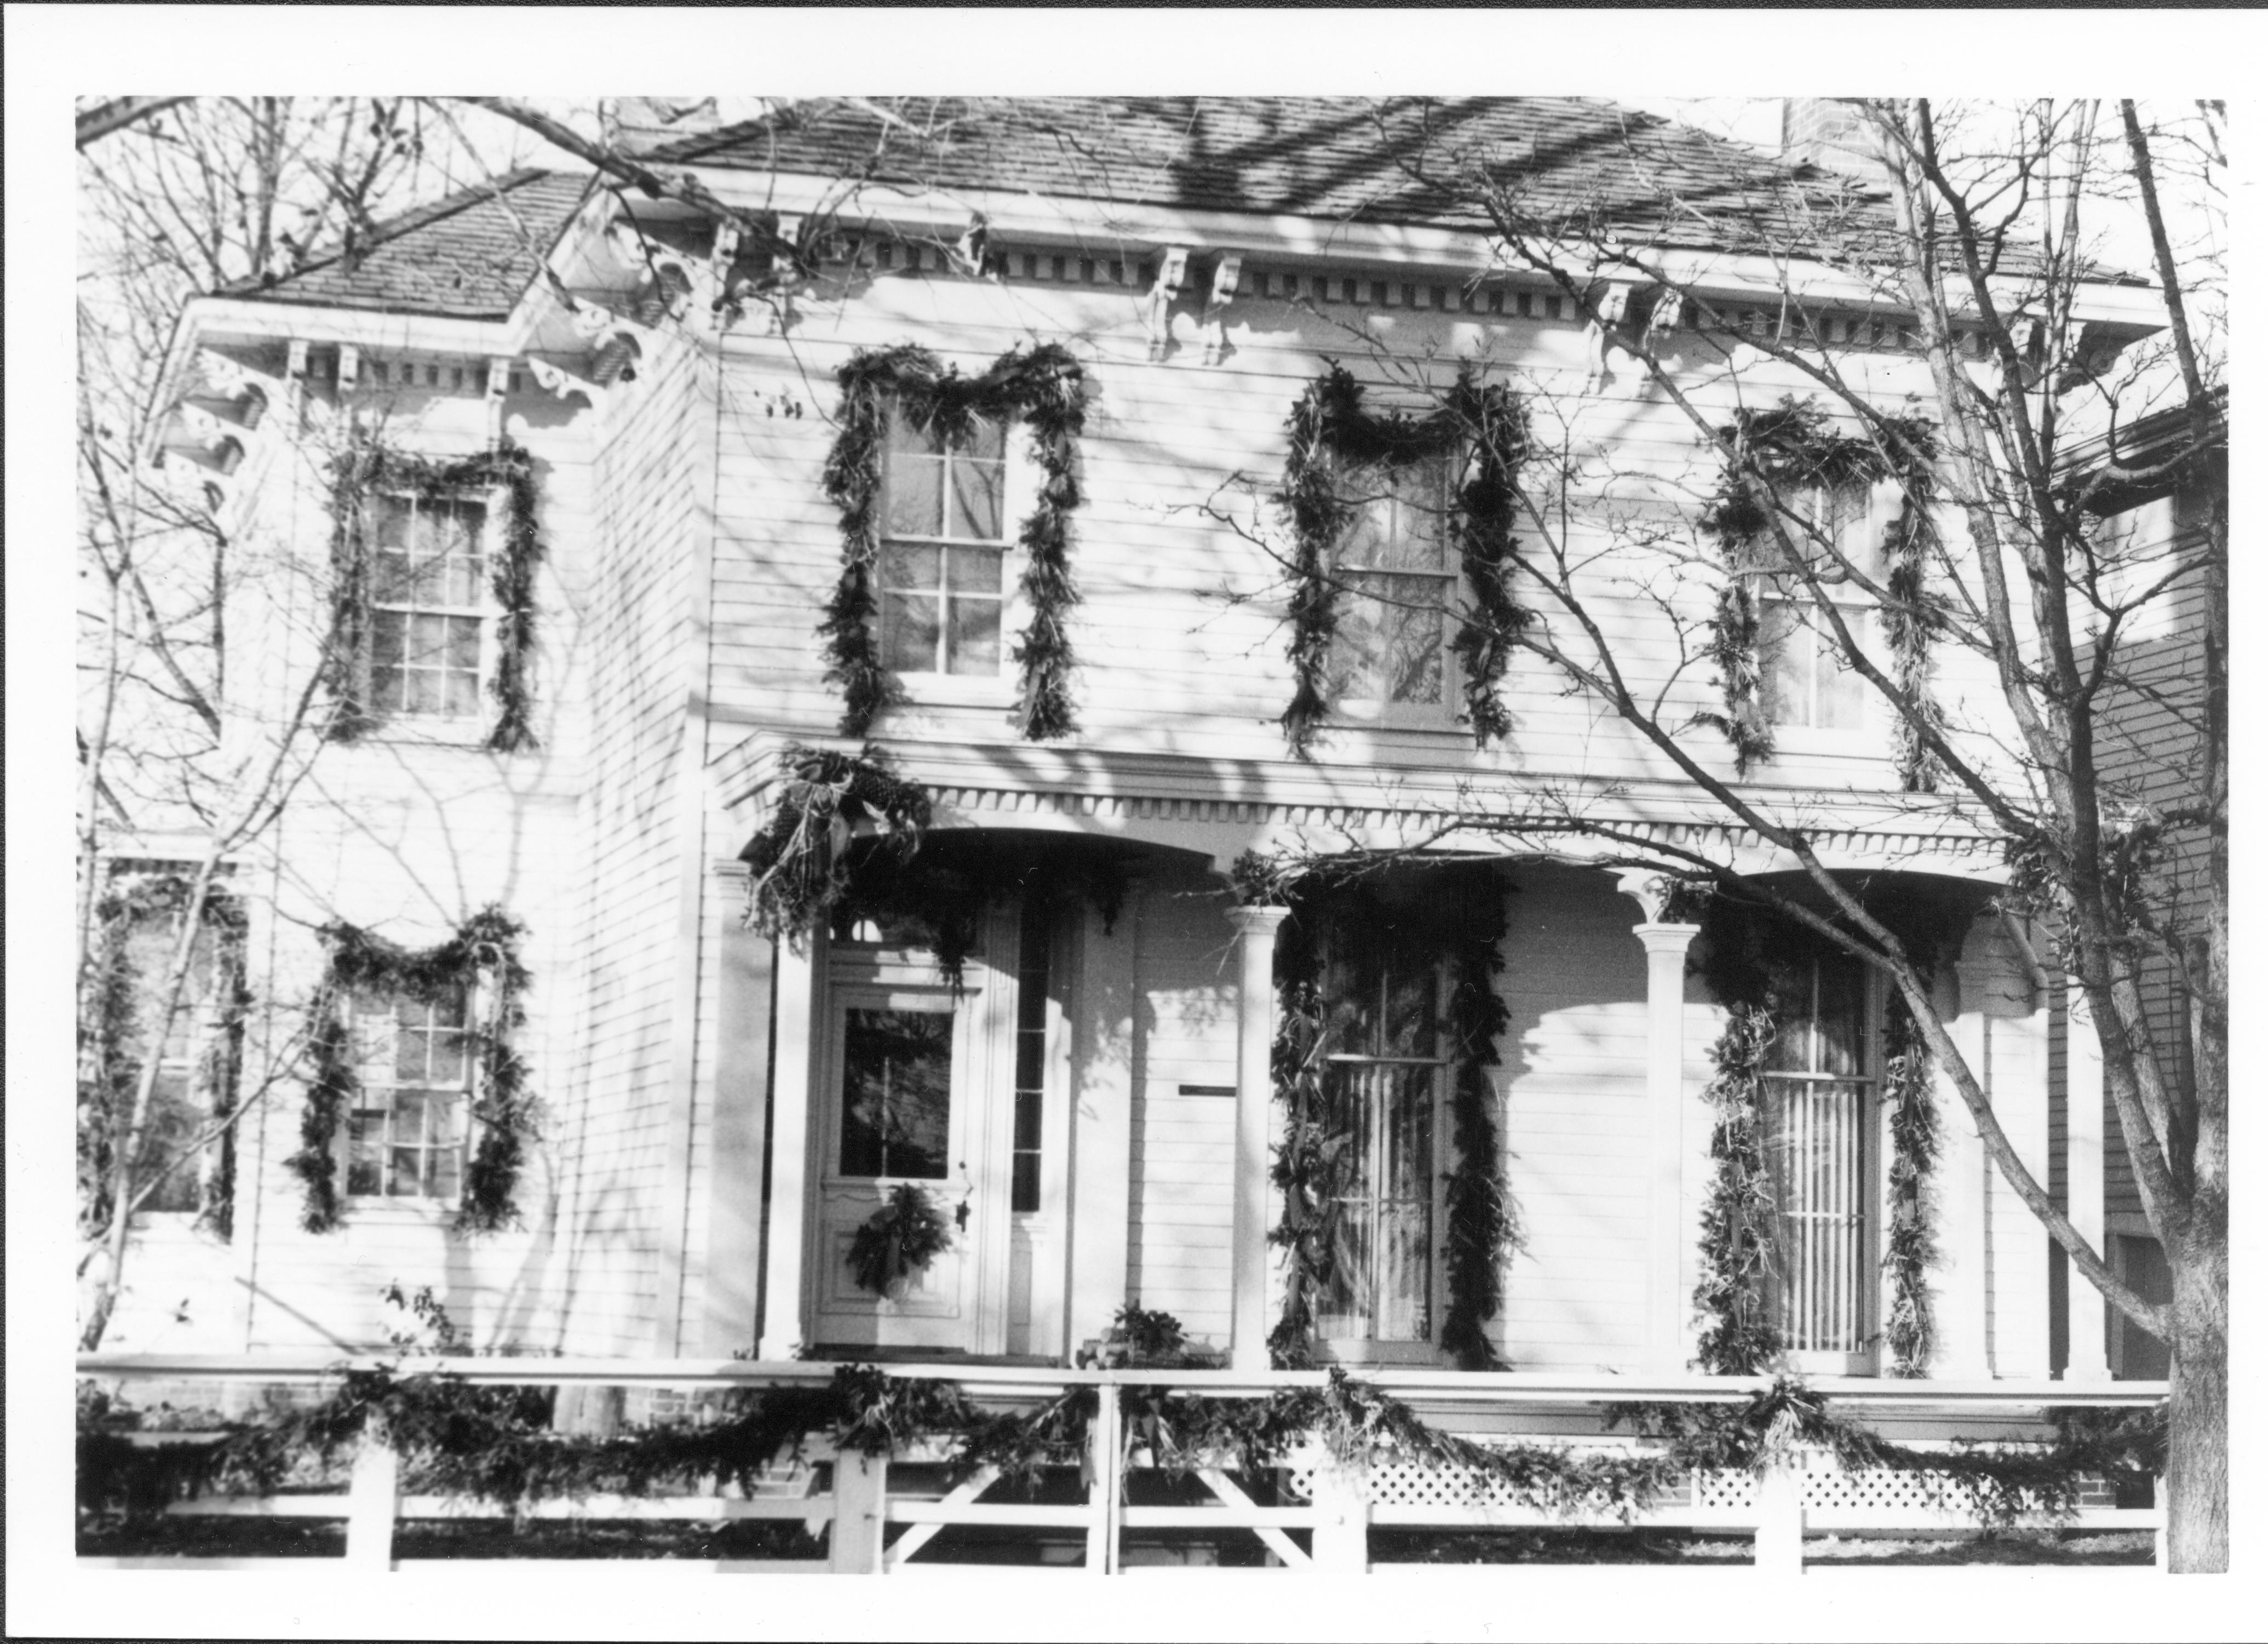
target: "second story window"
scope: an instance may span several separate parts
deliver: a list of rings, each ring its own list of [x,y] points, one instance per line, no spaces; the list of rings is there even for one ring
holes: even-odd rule
[[[458,719],[480,715],[490,600],[486,545],[487,508],[480,500],[385,494],[373,499],[376,527],[369,636],[369,708],[379,719],[413,716]]]
[[[1341,496],[1356,512],[1338,549],[1336,569],[1342,592],[1329,665],[1330,695],[1342,704],[1439,711],[1451,700],[1446,630],[1459,573],[1448,528],[1449,459],[1440,454],[1405,463],[1348,468],[1343,474]]]
[[[1849,663],[1843,644],[1800,575],[1760,571],[1764,706],[1776,726],[1827,731],[1857,731],[1864,726],[1867,684]],[[1871,597],[1851,578],[1851,566],[1874,580],[1881,577],[1880,546],[1883,520],[1874,488],[1858,483],[1810,489],[1791,499],[1796,519],[1784,522],[1791,541],[1806,555],[1853,638],[1865,644],[1871,626]],[[1767,541],[1758,543],[1757,555],[1777,564],[1777,546]]]
[[[883,665],[898,673],[995,677],[1000,672],[1005,578],[1009,526],[1005,504],[1005,442],[1000,424],[977,420],[960,438],[914,425],[901,415],[893,415],[886,460],[884,530],[879,589]]]

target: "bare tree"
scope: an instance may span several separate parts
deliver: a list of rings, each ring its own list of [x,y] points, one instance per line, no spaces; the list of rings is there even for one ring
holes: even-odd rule
[[[1537,396],[1539,454],[1512,561],[1528,621],[1494,632],[1616,718],[1723,815],[1800,865],[1800,888],[1742,871],[1715,849],[1666,846],[1573,794],[1476,794],[1462,823],[1522,842],[1580,832],[1675,879],[1775,911],[1886,977],[1968,1108],[1994,1167],[2108,1302],[2172,1349],[2169,1538],[2175,1569],[2227,1568],[2227,512],[2222,485],[2203,533],[2145,575],[2121,565],[2090,523],[2089,505],[2106,485],[2210,475],[2222,446],[2218,313],[2196,313],[2199,292],[2217,293],[2221,111],[2208,104],[2154,122],[2129,102],[1947,112],[1918,99],[1855,107],[1880,172],[1859,183],[1759,173],[1732,190],[1740,209],[1681,188],[1653,134],[1634,130],[1616,159],[1649,210],[1531,192],[1526,173],[1405,109],[1380,114],[1380,138],[1418,182],[1484,211],[1506,266],[1547,277],[1592,328],[1594,380],[1673,406],[1691,425],[1704,476],[1673,510],[1611,507],[1577,451],[1583,402]],[[2018,1154],[1940,1008],[1924,957],[1822,859],[1816,837],[1833,822],[1740,779],[1772,753],[1755,677],[1759,574],[1832,660],[1889,706],[1914,800],[1997,836],[2014,870],[2001,908],[2043,922],[2100,1034],[2104,1076],[2147,1213],[2174,1273],[2172,1303],[2154,1304],[2119,1279]],[[2151,278],[2170,321],[2161,345],[2115,353],[2079,313],[2106,208],[2139,206],[2151,228]],[[1811,500],[1818,474],[1780,459],[1808,439],[1895,488],[1912,529],[1904,578],[1857,559]],[[1888,627],[1983,658],[2010,731],[1949,721],[1920,669],[1884,656],[1845,608],[1859,589]],[[1808,284],[1823,268],[1859,284],[1889,333],[1926,360],[1933,391],[1916,402],[1885,394],[1847,335],[1830,336]],[[2160,701],[2186,730],[2180,800],[2147,799],[2111,753],[2119,708],[2142,693]],[[2193,670],[2172,693],[2135,666],[2128,632],[2149,601],[2179,587],[2202,595]],[[1779,290],[1730,309],[1712,303],[1675,251],[1699,223],[1778,274]],[[1811,384],[1809,403],[1756,404],[1727,424],[1690,392],[1696,369],[1734,391],[1763,363]],[[1691,528],[1713,477],[1712,508],[1745,511],[1755,558],[1731,565]],[[2185,437],[2154,448],[2148,473],[2127,463],[2123,432],[2164,407],[2180,407]],[[2188,244],[2169,228],[2164,177],[2176,166],[2208,226]],[[2169,975],[2191,1006],[2174,1036],[2150,999]],[[1614,608],[1636,597],[1659,621],[1638,645]],[[1696,743],[1696,726],[1727,734],[1738,767]],[[1725,709],[1704,707],[1695,687],[1731,683]],[[2110,454],[2082,468],[2073,460],[2091,431]]]

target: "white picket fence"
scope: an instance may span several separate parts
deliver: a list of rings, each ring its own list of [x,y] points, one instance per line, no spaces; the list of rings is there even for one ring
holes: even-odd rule
[[[1195,1469],[1204,1499],[1164,1505],[1128,1500],[1127,1478],[1156,1464],[1124,1441],[1121,1388],[1161,1386],[1220,1397],[1263,1397],[1285,1386],[1320,1384],[1321,1373],[1029,1369],[1011,1367],[889,1365],[889,1375],[954,1382],[982,1406],[1027,1410],[1082,1385],[1097,1391],[1082,1501],[986,1500],[999,1476],[985,1468],[947,1489],[938,1483],[941,1450],[914,1449],[880,1458],[836,1453],[821,1434],[746,1494],[722,1480],[708,1493],[636,1498],[594,1495],[506,1504],[401,1493],[399,1457],[381,1441],[364,1441],[343,1493],[200,1497],[170,1504],[172,1517],[343,1520],[347,1567],[409,1572],[457,1562],[396,1557],[396,1529],[404,1520],[793,1521],[828,1543],[824,1559],[676,1559],[678,1567],[714,1572],[916,1574],[954,1567],[917,1558],[948,1526],[1020,1532],[1038,1561],[1012,1567],[1109,1574],[1160,1567],[1159,1532],[1199,1532],[1216,1545],[1253,1537],[1278,1568],[1346,1573],[1409,1567],[1372,1563],[1371,1530],[1624,1525],[1751,1537],[1757,1569],[1786,1574],[1804,1569],[1806,1536],[1959,1531],[1974,1524],[1911,1473],[1840,1473],[1818,1456],[1761,1474],[1698,1474],[1627,1519],[1599,1508],[1549,1510],[1519,1503],[1480,1477],[1403,1463],[1345,1471],[1318,1450],[1289,1456],[1276,1473],[1278,1503],[1256,1502],[1226,1464]],[[1641,1441],[1601,1433],[1600,1406],[1631,1402],[1740,1403],[1770,1385],[1769,1378],[1574,1376],[1381,1370],[1363,1379],[1410,1405],[1434,1427],[1477,1438],[1632,1448]],[[2164,1398],[2163,1382],[1911,1382],[1822,1378],[1811,1384],[1838,1411],[1910,1444],[2041,1442],[2044,1407],[2143,1408]],[[610,1386],[675,1391],[824,1383],[836,1367],[816,1362],[453,1358],[387,1361],[401,1375],[439,1371],[487,1385]],[[80,1357],[79,1374],[131,1390],[136,1384],[317,1383],[379,1360],[92,1354]],[[307,1568],[305,1558],[82,1557],[85,1567]],[[2165,1544],[2161,1510],[2081,1507],[2071,1529],[2155,1531],[2161,1568]],[[136,1444],[201,1442],[193,1433],[133,1434]]]

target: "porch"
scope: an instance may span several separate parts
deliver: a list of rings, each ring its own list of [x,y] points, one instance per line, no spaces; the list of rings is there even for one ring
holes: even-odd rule
[[[345,1476],[258,1494],[186,1494],[162,1506],[165,1521],[343,1522],[341,1569],[415,1573],[455,1560],[398,1555],[397,1542],[411,1524],[668,1522],[793,1526],[776,1556],[678,1559],[681,1569],[720,1574],[930,1574],[967,1565],[1107,1574],[1221,1565],[1334,1575],[1437,1567],[1443,1539],[1518,1529],[1705,1533],[1744,1544],[1755,1569],[1783,1575],[1804,1572],[1825,1535],[1958,1534],[1980,1522],[1949,1472],[1841,1466],[1817,1448],[1791,1445],[1741,1467],[1655,1467],[1643,1488],[1624,1488],[1675,1448],[1609,1419],[1619,1405],[1734,1412],[1786,1392],[1765,1376],[1609,1376],[1382,1369],[1351,1390],[1370,1411],[1399,1410],[1416,1420],[1398,1443],[1349,1445],[1344,1427],[1279,1433],[1263,1454],[1221,1442],[1176,1451],[1158,1414],[1187,1427],[1196,1412],[1285,1407],[1288,1397],[1350,1397],[1351,1386],[1319,1371],[1028,1370],[1004,1367],[901,1365],[876,1372],[910,1408],[942,1391],[997,1426],[1070,1410],[1042,1464],[1019,1471],[939,1433],[906,1432],[879,1443],[859,1427],[813,1427],[740,1483],[696,1462],[661,1470],[635,1491],[529,1490],[512,1497],[416,1487],[424,1451],[402,1456],[376,1421],[364,1426]],[[334,1388],[349,1370],[384,1371],[396,1388],[430,1377],[450,1388],[623,1388],[632,1401],[821,1393],[844,1367],[821,1362],[486,1359],[331,1362],[299,1358],[86,1354],[78,1373],[120,1389]],[[1911,1453],[2049,1455],[2051,1411],[2134,1412],[2162,1402],[2163,1383],[1906,1382],[1821,1377],[1803,1397]],[[2072,1531],[2154,1531],[2163,1567],[2160,1508],[2117,1506],[2095,1486],[2062,1507],[2034,1490],[2010,1496],[2003,1526],[2058,1524]],[[81,1556],[85,1568],[310,1569],[308,1558]],[[1474,1445],[1473,1460],[1519,1452],[1529,1476],[1415,1456],[1410,1435],[1432,1432]],[[129,1435],[136,1449],[215,1443],[217,1434],[172,1430]],[[612,1438],[617,1453],[644,1434],[701,1433],[698,1415]]]

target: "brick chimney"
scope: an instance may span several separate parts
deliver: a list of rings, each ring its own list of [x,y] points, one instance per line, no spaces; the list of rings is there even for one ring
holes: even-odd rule
[[[1865,129],[1856,104],[1851,100],[1822,98],[1790,99],[1783,100],[1782,158],[1793,164],[1808,163],[1862,181],[1881,181],[1881,166],[1873,151],[1871,135]]]

